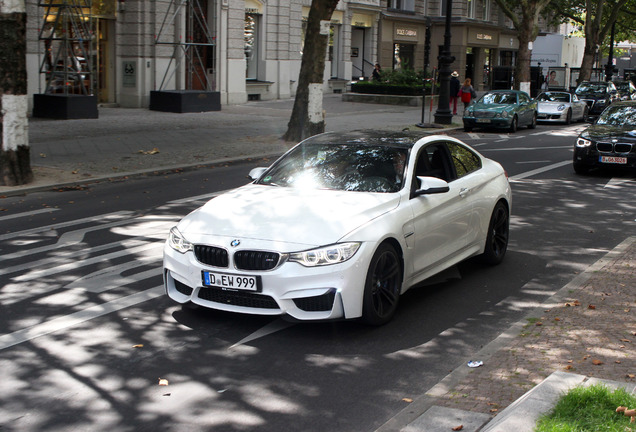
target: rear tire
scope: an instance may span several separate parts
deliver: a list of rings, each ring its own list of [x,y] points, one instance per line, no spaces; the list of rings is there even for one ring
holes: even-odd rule
[[[491,265],[496,265],[502,262],[505,256],[507,249],[509,237],[509,214],[508,209],[504,202],[500,201],[496,205],[491,216],[484,251],[480,259],[485,263]]]
[[[367,274],[363,296],[363,306],[362,321],[370,325],[381,325],[386,323],[391,320],[397,308],[402,284],[402,271],[400,258],[394,247],[387,243],[382,243],[374,254],[371,260]]]

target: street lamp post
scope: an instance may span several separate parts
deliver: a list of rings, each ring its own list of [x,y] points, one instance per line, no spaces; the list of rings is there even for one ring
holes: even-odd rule
[[[439,64],[439,81],[440,85],[438,109],[435,114],[435,122],[441,124],[452,124],[452,114],[450,108],[450,86],[451,64],[455,61],[455,57],[451,55],[450,49],[451,33],[452,0],[446,0],[446,18],[444,40],[444,44],[442,50],[438,58]]]
[[[605,69],[605,73],[606,77],[605,78],[608,82],[612,80],[614,68],[613,61],[613,53],[615,33],[615,23],[613,23],[611,29],[611,36],[607,63]]]

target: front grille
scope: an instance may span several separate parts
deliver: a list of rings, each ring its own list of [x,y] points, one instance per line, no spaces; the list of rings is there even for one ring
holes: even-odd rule
[[[328,292],[322,295],[318,296],[294,299],[294,302],[298,308],[304,311],[310,312],[329,311],[332,309],[335,297],[335,290],[332,289]]]
[[[217,247],[212,246],[200,245],[195,245],[194,249],[195,255],[198,261],[204,264],[217,267],[227,268],[229,264],[228,253],[225,249]]]
[[[630,143],[618,143],[598,142],[596,146],[599,152],[604,152],[608,153],[612,152],[621,153],[628,153],[632,151],[633,145]]]
[[[496,113],[493,111],[475,111],[474,113],[474,117],[488,118],[492,118],[495,117]]]
[[[616,153],[628,153],[632,151],[633,145],[629,143],[615,143],[614,148]]]
[[[242,251],[237,251],[234,255],[234,263],[236,268],[242,270],[270,270],[275,268],[279,264],[280,256],[278,253],[261,251],[254,251],[244,250]]]
[[[192,295],[193,290],[192,288],[176,280],[174,280],[176,290],[182,294],[188,296]]]
[[[273,298],[269,296],[242,291],[231,291],[213,288],[201,288],[199,291],[198,297],[204,300],[229,305],[262,309],[278,309],[278,305]]]

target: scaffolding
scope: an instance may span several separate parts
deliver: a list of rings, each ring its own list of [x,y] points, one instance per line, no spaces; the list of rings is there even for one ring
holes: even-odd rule
[[[185,69],[185,90],[215,91],[215,83],[208,78],[208,70],[214,75],[216,61],[216,43],[207,21],[207,1],[193,0],[171,0],[159,30],[155,38],[155,45],[172,46],[172,55],[161,82],[159,90],[164,90],[175,77],[178,71]],[[185,37],[177,36],[184,16],[185,18]],[[173,34],[169,29],[175,30]]]
[[[39,72],[45,77],[46,86],[44,92],[46,94],[73,95],[93,95],[94,89],[94,79],[92,57],[95,42],[91,10],[91,0],[43,0],[38,5],[42,11],[42,24],[39,30],[39,39],[44,45],[44,56],[40,64]]]

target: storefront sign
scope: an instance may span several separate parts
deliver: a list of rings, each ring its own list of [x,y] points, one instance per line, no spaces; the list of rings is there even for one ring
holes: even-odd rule
[[[398,28],[396,30],[396,35],[401,36],[413,37],[417,37],[417,31],[416,29]]]
[[[479,33],[475,37],[479,40],[490,41],[494,38],[489,34]]]
[[[257,0],[246,0],[245,3],[245,13],[250,14],[263,14],[263,6],[261,2]]]

